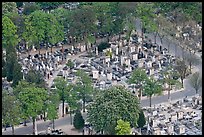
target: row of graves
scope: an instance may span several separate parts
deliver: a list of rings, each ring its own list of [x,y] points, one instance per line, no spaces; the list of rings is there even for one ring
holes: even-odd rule
[[[67,58],[71,53],[69,49],[65,49],[63,53],[62,54],[62,50],[59,50],[52,53],[51,52],[47,52],[43,54],[28,55],[30,56],[23,58],[24,57],[20,57],[20,63],[22,64],[23,74],[26,75],[30,69],[37,70],[35,71],[40,71],[40,73],[44,76],[45,80],[50,79],[50,77],[52,77],[54,71],[58,70],[60,66],[61,65],[66,62]]]
[[[165,70],[166,67],[175,63],[175,58],[169,54],[168,55],[167,49],[164,48],[164,49],[160,46],[156,44],[151,43],[151,41],[144,40],[144,43],[142,47],[141,42],[141,38],[138,38],[137,35],[133,36],[129,43],[125,40],[118,41],[114,42],[110,42],[110,48],[108,48],[104,49],[101,53],[99,52],[97,47],[96,46],[92,52],[96,55],[91,58],[87,59],[87,61],[83,63],[90,67],[87,67],[87,71],[93,79],[95,87],[98,87],[102,89],[106,88],[112,85],[122,84],[123,86],[125,83],[125,86],[130,87],[126,82],[126,81],[130,76],[132,71],[137,68],[141,68],[144,69],[149,76],[153,76],[157,79],[163,78],[162,77],[160,73],[160,72]],[[108,51],[112,55],[107,55]],[[85,58],[84,56],[80,58]],[[133,90],[132,88],[129,89]]]
[[[169,103],[165,103],[158,105],[153,108],[143,108],[146,119],[147,119],[146,134],[159,135],[202,135],[202,96],[198,95],[194,95],[196,96],[186,97],[185,98]]]

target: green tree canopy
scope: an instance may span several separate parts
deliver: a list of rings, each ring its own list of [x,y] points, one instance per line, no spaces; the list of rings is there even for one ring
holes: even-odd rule
[[[138,121],[137,121],[139,129],[140,128],[142,128],[146,123],[146,121],[143,110],[140,110],[139,117]]]
[[[25,8],[23,10],[23,14],[28,15],[35,11],[40,10],[40,6],[38,4],[34,3],[24,3],[26,4],[22,7]]]
[[[150,108],[151,106],[151,98],[152,96],[158,94],[159,96],[162,92],[162,88],[161,83],[154,79],[154,78],[151,77],[148,79],[147,80],[144,87],[143,86],[143,91],[148,97],[149,95],[150,103]]]
[[[14,86],[15,87],[22,78],[23,80],[23,73],[21,72],[22,70],[22,66],[17,62],[15,62],[13,72],[13,81],[12,86]]]
[[[131,131],[130,123],[128,122],[126,122],[120,119],[120,120],[117,121],[117,125],[115,129],[117,133],[117,135],[130,135]]]
[[[17,13],[17,7],[16,2],[2,2],[2,13],[3,15],[9,13]]]
[[[40,71],[37,71],[32,69],[30,70],[29,70],[28,74],[25,75],[25,80],[30,83],[35,83],[36,85],[36,86],[44,88],[46,87],[46,84],[42,74],[41,75]]]
[[[16,33],[17,33],[17,29],[13,22],[6,16],[3,16],[2,23],[2,44],[4,48],[8,47],[9,46],[16,46],[18,42],[18,37]],[[9,52],[8,50],[7,52]]]
[[[20,104],[16,97],[12,95],[10,95],[7,93],[5,93],[9,91],[3,91],[2,94],[2,116],[3,124],[6,125],[8,124],[12,126],[12,133],[14,136],[14,127],[15,125],[19,125],[20,121]]]
[[[88,110],[87,117],[87,121],[91,124],[92,124],[95,131],[99,131],[103,132],[103,130],[105,134],[115,134],[115,128],[117,124],[117,120],[121,119],[130,123],[131,127],[136,127],[137,125],[137,121],[139,117],[139,111],[140,109],[138,99],[133,95],[126,89],[123,87],[119,86],[117,87],[113,87],[111,88],[98,93],[95,97],[93,101],[88,105],[87,112]]]
[[[74,117],[74,121],[73,124],[76,129],[82,129],[84,127],[84,123],[85,123],[81,113],[79,110],[77,110]]]

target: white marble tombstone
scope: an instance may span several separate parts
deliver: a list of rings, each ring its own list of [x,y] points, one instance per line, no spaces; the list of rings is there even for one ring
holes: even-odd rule
[[[177,115],[178,114],[174,113],[172,114],[171,115],[171,121],[173,122],[177,121]]]
[[[139,68],[143,67],[143,63],[144,63],[142,59],[139,59],[138,62],[138,66]]]
[[[178,113],[177,111],[177,117],[179,120],[184,118],[183,117],[184,112],[183,111],[179,111]]]
[[[124,64],[125,58],[124,56],[121,56],[121,66]]]
[[[72,50],[73,51],[74,51],[74,47],[73,44],[71,48]]]
[[[185,125],[179,125],[179,134],[184,134],[185,132]]]
[[[152,119],[152,127],[156,127],[157,126],[156,121],[155,119]]]
[[[155,116],[157,115],[157,111],[156,110],[152,112],[152,115]]]
[[[92,70],[93,76],[94,79],[98,79],[99,75],[99,71],[97,70]]]
[[[154,54],[152,57],[152,62],[155,62],[156,60]]]
[[[147,64],[150,69],[152,66],[152,61],[148,61]]]
[[[60,57],[58,55],[57,57],[57,61],[59,62],[60,61]]]
[[[107,62],[107,66],[109,69],[110,65],[110,62]]]
[[[132,45],[130,48],[130,53],[135,52],[135,46]]]
[[[116,55],[120,54],[119,53],[119,49],[120,48],[116,47]]]
[[[130,66],[130,59],[128,58],[125,59],[125,64],[128,66]]]
[[[138,60],[138,53],[137,55],[136,53],[132,55],[134,61],[137,60]]]
[[[173,125],[170,123],[168,123],[167,126],[167,131],[169,135],[173,135],[172,134],[174,131],[174,125]]]
[[[98,47],[96,47],[96,56],[98,56]]]
[[[159,61],[159,70],[162,70],[161,63]]]
[[[108,80],[112,80],[112,72],[108,72],[107,74],[107,78]]]
[[[119,42],[119,47],[122,47],[122,41]]]
[[[116,61],[118,61],[118,56],[115,56]]]
[[[106,55],[105,62],[110,62],[110,58],[111,57],[107,56]]]
[[[81,52],[87,51],[86,50],[86,46],[85,45],[81,45],[80,48]]]
[[[154,68],[151,68],[150,71],[150,75],[153,75],[154,73]]]
[[[147,60],[148,54],[148,53],[145,53],[145,57]]]
[[[142,42],[142,38],[140,37],[138,37],[138,41],[141,45]]]

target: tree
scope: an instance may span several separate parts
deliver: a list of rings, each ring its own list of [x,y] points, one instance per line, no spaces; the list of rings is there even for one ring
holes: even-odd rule
[[[18,85],[15,86],[13,92],[13,93],[18,100],[19,98],[19,94],[25,89],[23,88],[34,87],[34,84],[31,84],[25,81],[26,80],[22,80],[20,81],[19,81]],[[21,110],[20,116],[24,121],[24,126],[26,126],[26,120],[29,119],[29,115],[26,113],[26,109],[27,109],[25,105],[26,102],[25,102],[21,100],[19,100],[20,104],[20,112]]]
[[[67,97],[68,97],[69,93],[72,88],[72,86],[70,85],[68,85],[67,81],[65,79],[61,78],[58,78],[54,80],[55,85],[54,83],[55,87],[56,85],[56,91],[59,95],[60,99],[62,102],[62,117],[64,117],[64,104]]]
[[[36,70],[31,69],[27,72],[29,73],[25,75],[25,80],[30,83],[35,83],[36,85],[36,86],[44,88],[46,87],[46,84],[42,74],[41,75],[40,71],[36,71]]]
[[[49,43],[52,45],[56,44],[59,42],[63,41],[64,37],[64,31],[63,33],[64,28],[62,24],[61,25],[53,14],[47,14],[46,18],[46,22],[45,37],[44,42]],[[52,46],[51,47],[51,54],[52,52]],[[63,45],[62,47],[62,53],[63,51]],[[62,60],[64,59],[63,57]]]
[[[58,115],[57,108],[59,104],[60,100],[59,95],[55,93],[51,93],[51,94],[48,100],[49,102],[47,106],[47,112],[48,112],[47,116],[49,120],[52,120],[53,128],[54,130],[55,128],[54,120],[58,118]]]
[[[120,120],[117,121],[117,125],[115,129],[117,131],[117,135],[130,135],[131,130],[130,123],[128,122],[126,122],[120,119]]]
[[[23,6],[23,2],[16,2],[17,8],[22,7]]]
[[[34,3],[24,3],[26,4],[22,7],[25,8],[23,10],[23,14],[28,15],[35,11],[40,10],[40,6],[38,4]]]
[[[167,84],[168,84],[168,99],[170,99],[170,92],[172,88],[173,85],[180,86],[181,83],[176,79],[174,79],[175,73],[175,72],[172,67],[167,67],[167,69],[166,70],[162,72],[163,77],[164,77],[161,81],[162,83]]]
[[[85,123],[81,113],[80,110],[77,110],[74,117],[74,121],[73,124],[76,129],[82,129],[84,127],[84,123]]]
[[[33,33],[32,42],[38,45],[39,53],[40,55],[40,45],[43,41],[44,39],[45,41],[45,32],[47,28],[46,23],[47,14],[42,11],[34,11],[36,12],[32,12],[29,17],[29,21],[31,22],[31,26],[33,27],[33,31],[32,31]]]
[[[41,9],[45,10],[46,11],[50,11],[50,10],[58,8],[58,7],[64,3],[65,2],[35,2],[40,5]]]
[[[9,91],[3,91],[2,94],[2,118],[3,122],[5,125],[6,126],[8,124],[12,126],[12,135],[14,135],[14,127],[15,125],[19,125],[20,119],[20,107],[19,102],[16,98],[15,96],[11,95],[10,95],[7,93],[5,93]]]
[[[9,13],[9,12],[12,13],[17,13],[17,6],[15,2],[2,2],[2,13],[3,15]]]
[[[182,89],[183,87],[183,81],[186,76],[187,70],[188,69],[187,65],[186,65],[184,60],[177,60],[176,62],[176,66],[175,64],[174,68],[178,73],[182,83]]]
[[[25,109],[25,113],[32,118],[33,124],[33,135],[37,134],[36,133],[35,120],[37,116],[37,115],[41,113],[43,108],[44,102],[47,98],[47,91],[45,89],[36,87],[25,87],[27,88],[23,88],[21,92],[19,94],[19,100],[22,102],[24,102],[23,105]]]
[[[18,37],[16,33],[17,33],[17,29],[13,22],[6,16],[3,16],[2,23],[2,42],[3,48],[7,48],[10,46],[14,46],[12,47],[16,46],[19,40],[18,41]],[[8,55],[8,52],[11,52],[7,49],[6,52]]]
[[[139,88],[140,95],[140,99],[141,101],[142,93],[142,89],[144,88],[144,84],[148,78],[148,77],[145,71],[141,69],[135,69],[132,73],[130,79],[127,81],[131,84],[135,84],[135,86]]]
[[[24,30],[22,34],[22,40],[25,41],[26,46],[28,49],[28,54],[30,54],[30,52],[29,48],[34,44],[35,38],[35,31],[33,25],[32,27],[30,16],[25,16],[24,19],[25,21],[24,22],[25,26],[23,30]]]
[[[136,7],[136,11],[135,13],[136,17],[140,18],[141,20],[142,37],[142,46],[143,44],[145,30],[150,29],[148,30],[152,30],[152,26],[154,26],[153,29],[155,26],[154,21],[153,21],[156,15],[155,16],[153,9],[154,11],[153,5],[152,3],[148,3],[140,2]]]
[[[87,111],[87,120],[93,127],[95,131],[101,131],[102,133],[109,134],[115,134],[115,128],[119,119],[121,119],[125,121],[130,123],[131,127],[133,127],[137,126],[137,121],[139,117],[139,111],[140,109],[138,99],[133,95],[128,90],[121,86],[116,86],[118,87],[112,87],[103,91],[98,93],[93,100],[88,106]]]
[[[93,90],[91,78],[89,76],[86,72],[82,70],[78,70],[76,73],[76,74],[78,77],[78,84],[76,86],[76,90],[78,91],[78,95],[81,100],[82,98],[83,104],[83,112],[85,112],[85,104],[87,96],[91,94]]]
[[[24,22],[24,16],[21,15],[17,13],[10,13],[10,12],[6,14],[3,16],[7,16],[14,24],[16,26],[17,32],[16,32],[20,40],[22,39],[21,36],[22,38],[22,34],[24,30],[25,25]]]
[[[94,24],[96,20],[95,14],[93,10],[90,6],[84,6],[82,9],[78,9],[74,10],[72,15],[71,18],[70,27],[71,25],[70,31],[70,35],[73,37],[83,37],[81,38],[85,39],[85,45],[87,46],[88,41],[87,38],[91,33],[95,32],[96,28],[96,25]],[[89,50],[89,47],[86,48]]]
[[[202,87],[202,76],[200,76],[199,72],[196,72],[193,74],[192,75],[190,78],[190,84],[195,90],[197,95],[199,89]]]
[[[146,124],[146,120],[142,109],[141,109],[139,114],[139,118],[137,122],[138,126],[140,129],[144,127],[143,126]]]
[[[189,66],[190,73],[192,73],[192,65],[198,65],[199,63],[199,59],[193,55],[191,53],[190,55],[186,55],[185,58],[185,59],[187,62]]]
[[[14,64],[17,63],[17,56],[15,52],[13,51],[15,50],[14,47],[9,47],[7,48],[10,52],[9,54],[7,51],[6,60],[6,70],[7,74],[6,72],[7,81],[11,82],[13,79],[13,72],[15,71],[14,68]]]
[[[66,65],[71,69],[74,67],[74,64],[71,59],[69,59]]]
[[[70,112],[69,111],[70,115],[70,123],[72,126],[72,113],[76,110],[80,108],[78,101],[77,103],[78,98],[77,97],[77,93],[75,89],[74,85],[70,85],[72,84],[69,85],[73,88],[70,90],[69,89],[70,94],[66,97],[66,100],[69,106]]]
[[[22,68],[20,64],[17,62],[14,63],[13,76],[13,81],[12,86],[15,87],[22,78],[23,80],[23,73],[21,72]]]
[[[160,83],[156,80],[151,77],[146,81],[143,91],[148,97],[149,95],[150,103],[150,108],[151,106],[151,99],[153,95],[157,94],[161,94],[162,92],[162,88],[161,83]]]

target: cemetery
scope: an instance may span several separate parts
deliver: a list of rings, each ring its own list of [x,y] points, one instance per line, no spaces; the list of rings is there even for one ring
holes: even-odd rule
[[[93,135],[130,135],[202,135],[202,119],[202,65],[202,3],[150,2],[113,2],[78,2],[74,3],[66,2],[3,2],[2,7],[2,76],[2,128],[3,134],[18,134],[49,135],[68,135],[72,134]]]
[[[144,134],[161,135],[202,135],[202,96],[198,95],[194,95],[196,96],[190,96],[179,100],[173,101],[169,103],[163,103],[150,108],[149,107],[143,108],[147,121],[147,125]]]

